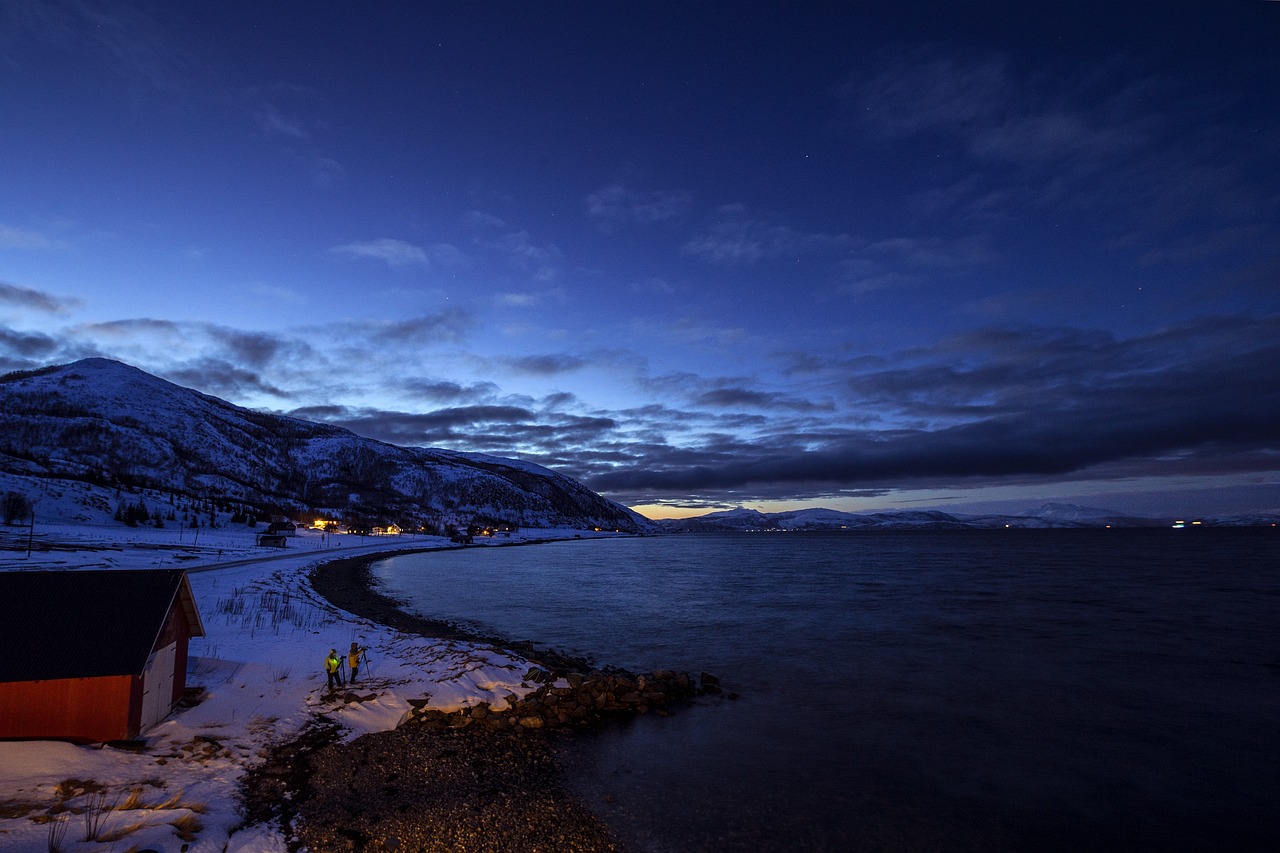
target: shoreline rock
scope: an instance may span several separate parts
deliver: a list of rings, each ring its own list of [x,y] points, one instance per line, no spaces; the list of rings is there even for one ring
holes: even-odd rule
[[[410,700],[414,708],[402,726],[411,724],[437,730],[473,727],[495,731],[529,729],[584,727],[600,724],[609,718],[653,712],[660,716],[670,715],[672,705],[686,703],[696,696],[706,693],[688,674],[664,671],[635,675],[618,671],[566,672],[532,668],[523,680],[540,684],[540,688],[520,699],[512,697],[508,708],[496,711],[486,702],[457,711],[447,712],[426,707],[426,701]]]

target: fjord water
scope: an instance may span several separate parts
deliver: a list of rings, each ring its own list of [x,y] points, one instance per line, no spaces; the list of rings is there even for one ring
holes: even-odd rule
[[[524,639],[637,671],[665,669],[712,672],[741,699],[702,700],[664,719],[652,714],[575,739],[562,753],[573,789],[634,849],[650,851],[721,850],[877,850],[1280,849],[1280,534],[1266,530],[1043,530],[693,535],[565,542],[518,548],[480,548],[392,557],[373,568],[382,589],[421,614],[515,640]]]

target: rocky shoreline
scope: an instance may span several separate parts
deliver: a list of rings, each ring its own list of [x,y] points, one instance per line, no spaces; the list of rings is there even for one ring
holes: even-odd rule
[[[371,565],[389,554],[326,561],[312,572],[311,583],[320,595],[344,610],[394,628],[429,637],[487,643],[512,652],[535,663],[524,679],[540,687],[499,712],[484,704],[450,714],[426,708],[427,700],[411,700],[414,709],[408,722],[396,729],[340,744],[333,729],[320,726],[277,748],[265,764],[248,775],[243,789],[250,820],[279,819],[292,849],[333,850],[617,851],[622,848],[607,827],[563,788],[553,750],[554,738],[565,737],[564,730],[593,726],[611,717],[653,713],[661,715],[699,695],[721,693],[715,677],[662,671],[639,675],[614,668],[599,669],[581,658],[479,635],[451,623],[425,619],[405,612],[401,603],[374,590]],[[440,549],[416,549],[398,554]]]
[[[416,725],[365,735],[350,743],[338,743],[334,729],[320,726],[277,748],[268,761],[247,775],[244,784],[247,817],[250,822],[278,820],[291,851],[452,851],[617,853],[623,849],[603,823],[562,788],[550,733],[525,731],[433,730]]]

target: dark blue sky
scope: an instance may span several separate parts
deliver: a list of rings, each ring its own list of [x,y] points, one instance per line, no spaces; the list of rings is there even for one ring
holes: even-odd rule
[[[7,2],[0,20],[0,369],[17,369],[101,354],[238,403],[335,423],[379,439],[516,456],[549,465],[653,516],[740,505],[762,508],[1023,507],[1061,498],[1138,512],[1213,513],[1280,509],[1280,10],[1280,3],[514,3],[470,4]]]

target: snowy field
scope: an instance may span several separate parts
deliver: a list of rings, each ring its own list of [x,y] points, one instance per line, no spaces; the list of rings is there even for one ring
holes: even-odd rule
[[[429,707],[450,710],[485,702],[501,710],[510,696],[521,697],[539,686],[522,682],[529,662],[484,644],[426,639],[394,631],[335,608],[315,594],[306,579],[311,569],[325,560],[412,548],[449,547],[440,537],[354,537],[300,530],[284,550],[255,548],[254,531],[241,525],[199,530],[131,528],[119,524],[37,525],[33,533],[21,527],[0,527],[0,570],[177,567],[187,568],[207,635],[191,642],[188,687],[203,687],[206,696],[198,705],[176,711],[146,734],[140,751],[52,742],[0,742],[0,852],[89,851],[285,851],[285,840],[275,825],[244,826],[237,796],[239,778],[275,742],[290,739],[319,716],[341,724],[348,738],[395,727],[410,707],[409,699],[429,698]],[[351,690],[359,701],[328,696],[322,662],[330,647],[344,652],[354,641],[367,648],[369,670]],[[492,544],[573,537],[581,531],[531,529]],[[28,557],[28,535],[35,546]]]

